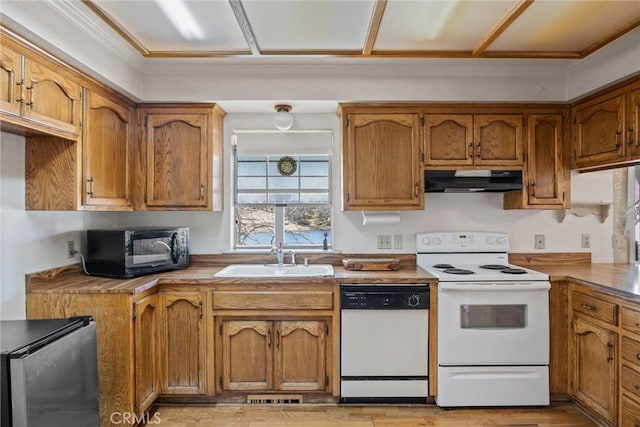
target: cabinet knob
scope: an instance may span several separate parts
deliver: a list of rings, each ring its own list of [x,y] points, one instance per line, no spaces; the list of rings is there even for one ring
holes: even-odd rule
[[[200,198],[202,201],[205,197],[205,193],[204,186],[202,183],[200,186]]]
[[[93,192],[92,190],[93,178],[91,177],[86,180],[87,182],[87,189],[86,194],[91,197],[93,197]]]
[[[596,307],[592,305],[586,304],[581,304],[581,307],[589,311],[596,311]]]
[[[640,353],[637,353],[636,355],[636,359],[639,360],[640,360]]]

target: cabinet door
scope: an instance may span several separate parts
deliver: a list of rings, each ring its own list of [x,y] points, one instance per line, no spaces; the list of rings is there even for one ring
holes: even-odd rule
[[[5,45],[0,44],[0,110],[17,116],[21,114],[22,101],[22,89],[24,85],[22,84],[22,56]]]
[[[326,354],[327,323],[323,321],[307,320],[303,321],[281,321],[276,323],[275,340],[275,386],[276,390],[297,391],[323,391],[327,389]]]
[[[523,115],[480,115],[474,115],[474,165],[501,166],[519,166],[523,164],[523,139],[522,135],[523,129]]]
[[[576,398],[596,413],[613,424],[616,419],[616,409],[617,379],[616,374],[617,348],[616,344],[617,334],[613,332],[586,321],[579,317],[574,317],[573,326],[574,342],[573,391]]]
[[[133,142],[133,108],[129,106],[120,104],[115,100],[94,91],[86,90],[85,121],[83,139],[83,181],[86,187],[83,192],[83,205],[92,206],[103,206],[126,209],[131,209],[131,199],[130,195],[132,170]]]
[[[423,170],[420,163],[420,127],[418,114],[349,114],[345,131],[346,139],[343,144],[344,209],[349,210],[376,209],[380,210],[419,209],[424,208],[423,177]]]
[[[626,138],[628,149],[628,155],[636,159],[640,158],[640,89],[637,89],[627,94],[627,107]]]
[[[203,208],[208,207],[209,181],[209,174],[208,167],[209,163],[208,118],[206,114],[148,114],[146,120],[146,205],[151,207],[180,208],[190,207]]]
[[[450,165],[454,166],[463,165],[473,165],[473,115],[467,114],[426,114],[425,119],[425,165],[441,166]]]
[[[171,394],[205,394],[206,362],[206,329],[203,314],[203,307],[204,295],[199,292],[182,292],[178,293],[161,293],[162,317],[162,325],[163,329],[161,346],[163,355],[162,393]]]
[[[608,162],[621,160],[625,153],[625,146],[622,142],[624,111],[624,96],[620,95],[603,101],[597,104],[588,107],[576,109],[574,119],[574,164],[576,168],[599,165]]]
[[[40,59],[25,57],[25,63],[24,67],[25,73],[25,102],[24,117],[55,128],[73,133],[79,134],[81,85],[70,78],[65,74],[56,70],[54,66]]]
[[[564,183],[566,173],[563,158],[562,115],[529,115],[527,128],[528,136],[528,192],[530,205],[554,205],[563,206],[565,194]]]
[[[138,415],[146,411],[157,397],[158,392],[157,369],[158,354],[156,338],[157,334],[158,312],[157,308],[158,294],[153,294],[135,303],[134,309],[136,314],[134,331],[135,335],[135,411]]]
[[[269,390],[273,389],[273,341],[272,322],[255,320],[243,321],[222,321],[222,389],[226,391],[251,390],[249,391]]]

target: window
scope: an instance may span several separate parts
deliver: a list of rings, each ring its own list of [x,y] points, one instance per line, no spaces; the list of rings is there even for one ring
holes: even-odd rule
[[[316,249],[330,248],[332,243],[331,228],[331,166],[330,161],[331,135],[324,132],[324,144],[305,144],[310,134],[303,133],[296,138],[288,133],[262,134],[236,134],[235,149],[235,195],[234,248],[268,248],[281,243],[283,247]]]

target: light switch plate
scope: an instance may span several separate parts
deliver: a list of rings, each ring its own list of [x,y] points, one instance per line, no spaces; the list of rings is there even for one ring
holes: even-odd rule
[[[377,235],[377,249],[392,249],[392,240],[391,235]]]
[[[402,249],[403,247],[403,236],[401,235],[393,235],[393,245],[394,249]]]

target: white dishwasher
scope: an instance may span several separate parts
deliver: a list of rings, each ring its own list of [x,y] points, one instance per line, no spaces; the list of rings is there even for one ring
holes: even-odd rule
[[[429,287],[424,285],[341,285],[341,402],[386,402],[425,403],[428,396]]]

